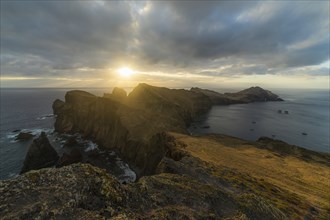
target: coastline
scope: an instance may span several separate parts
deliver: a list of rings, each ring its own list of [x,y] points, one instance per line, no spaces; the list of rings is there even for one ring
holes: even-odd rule
[[[327,219],[330,208],[327,199],[330,195],[327,190],[330,186],[327,179],[330,169],[330,154],[314,152],[270,138],[261,138],[257,141],[249,141],[227,135],[213,134],[194,136],[188,134],[187,127],[196,118],[209,110],[214,103],[229,104],[252,101],[250,95],[230,95],[226,98],[221,94],[213,94],[212,99],[202,91],[173,90],[141,84],[128,97],[124,90],[117,88],[112,93],[99,97],[83,91],[68,91],[64,101],[56,100],[53,104],[55,119],[55,132],[75,138],[64,141],[70,150],[79,138],[72,134],[79,133],[82,140],[94,140],[101,150],[114,151],[135,171],[137,179],[133,182],[127,181],[120,182],[103,167],[86,161],[69,163],[59,168],[45,168],[38,170],[32,170],[13,179],[0,181],[1,203],[1,213],[5,219],[24,217],[29,218],[48,218],[52,216],[56,218],[67,216],[79,218],[83,215],[95,219],[113,218],[140,219],[179,219],[183,218],[194,219],[297,219],[301,218],[318,219]],[[256,100],[265,100],[265,92],[257,88],[259,96],[251,95]],[[44,199],[41,207],[37,200],[32,201],[24,198],[35,198],[35,194]],[[49,194],[49,189],[53,189],[57,193]]]

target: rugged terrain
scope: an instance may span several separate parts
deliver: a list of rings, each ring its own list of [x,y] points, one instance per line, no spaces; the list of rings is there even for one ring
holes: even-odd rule
[[[68,92],[65,97],[65,102],[60,100],[56,100],[53,105],[54,113],[57,117],[55,125],[55,130],[62,133],[81,133],[86,137],[95,140],[99,145],[117,150],[123,158],[127,160],[139,176],[152,174],[161,158],[164,156],[164,149],[161,132],[167,131],[187,133],[186,128],[196,117],[210,109],[213,104],[222,104],[243,103],[263,100],[276,101],[282,100],[276,95],[258,87],[254,87],[240,92],[227,95],[197,88],[189,90],[179,89],[170,89],[162,87],[156,87],[141,83],[126,97],[126,91],[115,87],[113,94],[106,94],[102,97],[97,97],[89,93],[77,90]],[[246,97],[250,97],[248,101]]]
[[[8,180],[0,182],[0,196],[1,201],[0,212],[3,219],[104,219],[108,218],[115,219],[327,219],[330,208],[329,203],[329,155],[318,153],[311,153],[309,158],[304,158],[301,153],[304,149],[282,143],[282,151],[269,150],[279,142],[271,139],[263,139],[257,142],[249,142],[235,138],[221,135],[213,135],[198,137],[175,133],[162,133],[167,143],[166,155],[157,166],[155,174],[150,176],[144,176],[134,183],[123,185],[105,171],[87,164],[74,164],[57,169],[51,168],[28,172],[12,180]]]
[[[128,161],[139,177],[135,183],[121,184],[106,171],[91,165],[79,163],[66,166],[57,169],[51,168],[30,171],[14,179],[0,182],[0,214],[3,219],[164,219],[328,219],[330,210],[329,197],[330,154],[314,152],[276,140],[264,137],[255,142],[248,141],[222,135],[190,136],[185,128],[196,117],[209,109],[212,105],[242,103],[258,101],[281,101],[278,96],[257,86],[237,93],[221,94],[208,90],[196,88],[189,90],[177,90],[155,87],[145,84],[140,84],[127,96],[124,90],[116,88],[113,93],[98,97],[83,91],[71,91],[66,94],[65,101],[57,100],[52,104],[56,117],[55,130],[61,133],[81,133],[86,138],[92,139],[105,149],[114,149]]]

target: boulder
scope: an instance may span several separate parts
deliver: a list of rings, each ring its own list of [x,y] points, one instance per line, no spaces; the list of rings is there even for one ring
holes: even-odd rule
[[[57,162],[59,157],[57,153],[50,143],[45,133],[46,132],[42,132],[38,138],[34,139],[28,150],[27,154],[25,158],[23,167],[21,171],[21,174],[27,172],[31,170],[35,170],[47,167],[51,167],[55,165]]]
[[[30,139],[34,137],[34,135],[29,132],[21,132],[16,136],[15,140],[25,141]]]
[[[63,153],[62,157],[59,159],[58,164],[59,167],[66,166],[74,163],[78,163],[82,161],[82,155],[79,149],[75,148],[73,149],[72,149],[70,153]]]
[[[78,143],[76,139],[74,138],[76,137],[71,137],[67,139],[63,146],[64,147],[72,147],[76,145],[78,145]]]

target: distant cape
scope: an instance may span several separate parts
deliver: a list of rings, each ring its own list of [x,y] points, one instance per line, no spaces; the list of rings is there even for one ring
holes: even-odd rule
[[[84,136],[92,139],[102,146],[108,148],[117,149],[120,153],[133,167],[139,176],[153,173],[156,166],[164,155],[167,147],[163,146],[166,142],[162,133],[172,131],[170,132],[188,133],[186,129],[195,118],[202,114],[207,112],[213,105],[224,105],[242,103],[272,101],[283,101],[276,94],[258,87],[253,87],[234,93],[228,93],[222,94],[214,91],[198,88],[191,88],[190,90],[178,89],[170,89],[163,87],[156,87],[141,82],[128,96],[122,88],[115,88],[112,94],[106,94],[102,97],[98,97],[85,91],[75,90],[67,92],[65,96],[65,101],[57,100],[53,103],[54,114],[57,115],[55,125],[55,130],[61,133],[80,133]]]

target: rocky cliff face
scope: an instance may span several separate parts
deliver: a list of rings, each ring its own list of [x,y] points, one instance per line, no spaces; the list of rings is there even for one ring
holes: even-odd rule
[[[107,93],[106,93],[102,96],[105,98],[109,98],[120,102],[124,102],[127,97],[127,94],[125,90],[121,88],[115,87],[112,92],[111,94]]]
[[[59,158],[58,154],[49,142],[45,133],[43,131],[40,136],[38,138],[34,139],[28,150],[21,172],[22,174],[31,170],[35,170],[47,167],[55,166]]]
[[[238,210],[239,205],[222,190],[210,185],[201,186],[197,181],[191,178],[173,174],[164,174],[141,178],[139,182],[131,185],[122,185],[104,171],[86,164],[76,164],[57,169],[46,169],[30,172],[13,180],[0,182],[0,193],[1,203],[0,212],[3,219],[102,219],[218,219],[219,217],[246,216]],[[223,211],[220,207],[226,207]]]
[[[209,99],[203,95],[198,93],[193,93],[183,90],[172,90],[164,88],[153,87],[145,84],[141,84],[130,93],[126,100],[119,102],[115,99],[109,97],[105,98],[97,97],[91,94],[81,91],[71,91],[66,94],[65,101],[56,100],[53,105],[54,113],[57,116],[55,124],[55,130],[62,133],[73,133],[78,132],[89,138],[93,139],[103,147],[117,149],[123,158],[130,162],[136,172],[139,175],[152,173],[160,159],[166,150],[166,146],[163,146],[162,142],[156,140],[161,139],[161,133],[164,131],[175,131],[185,133],[186,126],[194,117],[210,108],[211,105]]]
[[[252,87],[235,93],[225,93],[223,94],[209,90],[205,89],[197,88],[192,88],[190,91],[201,93],[207,96],[211,101],[213,105],[224,105],[240,103],[260,102],[269,101],[284,101],[275,94],[267,90],[265,90],[260,87]]]
[[[241,91],[236,93],[225,93],[226,97],[231,98],[229,99],[237,100],[243,103],[255,102],[274,101],[284,101],[275,94],[267,90],[261,89],[263,88],[256,86],[258,87],[252,87]]]
[[[117,149],[123,158],[127,160],[132,166],[139,176],[153,173],[159,161],[168,148],[162,142],[153,140],[162,139],[162,132],[172,131],[183,133],[187,133],[186,128],[194,118],[210,109],[214,101],[214,93],[212,96],[204,91],[195,89],[190,91],[181,89],[171,89],[151,86],[143,83],[139,84],[126,98],[126,94],[122,89],[115,88],[113,94],[102,97],[97,97],[86,92],[77,90],[67,92],[64,102],[60,100],[56,100],[53,104],[54,115],[56,115],[55,130],[62,133],[73,133],[78,132],[84,135],[84,137],[92,139],[105,148],[110,148]],[[224,104],[237,103],[237,101],[226,98],[222,98]]]
[[[190,91],[197,93],[201,93],[207,96],[211,101],[213,105],[226,105],[240,103],[238,100],[235,100],[225,95],[211,90],[203,89],[195,87],[193,88],[191,88]]]
[[[129,94],[127,104],[132,107],[142,109],[142,110],[152,112],[159,115],[164,115],[171,118],[175,118],[178,122],[184,128],[197,116],[209,110],[212,104],[210,100],[207,96],[202,93],[188,91],[183,89],[170,89],[162,87],[156,87],[141,83]]]
[[[51,168],[28,172],[14,179],[0,182],[0,211],[1,219],[257,219],[328,219],[327,209],[329,192],[329,182],[324,180],[329,170],[329,165],[322,162],[329,159],[329,155],[317,155],[308,162],[301,159],[294,152],[288,151],[286,145],[282,145],[282,151],[288,152],[280,157],[277,151],[265,150],[271,141],[254,143],[222,135],[214,135],[202,137],[195,137],[174,133],[165,133],[158,139],[154,139],[154,144],[162,142],[167,144],[168,149],[158,165],[155,175],[141,177],[137,182],[125,185],[121,184],[104,170],[85,164],[75,164],[57,169]],[[285,169],[280,166],[285,163]]]
[[[108,148],[115,148],[134,166],[141,178],[135,183],[121,184],[104,170],[85,164],[74,164],[57,169],[49,168],[27,172],[14,179],[0,182],[0,219],[222,219],[238,219],[242,220],[253,219],[329,219],[329,182],[327,178],[329,171],[329,154],[313,153],[277,140],[262,138],[256,143],[222,135],[212,135],[197,137],[185,135],[185,126],[195,117],[209,108],[213,104],[234,100],[223,95],[197,89],[190,91],[159,88],[141,84],[128,96],[119,100],[112,97],[98,97],[82,91],[71,91],[66,94],[65,101],[56,100],[53,105],[54,112],[57,116],[55,126],[56,131],[67,133],[78,132]],[[269,93],[250,97],[250,91],[239,94],[243,101],[255,101]],[[154,174],[149,177],[144,174]],[[163,131],[177,131],[177,133]]]

